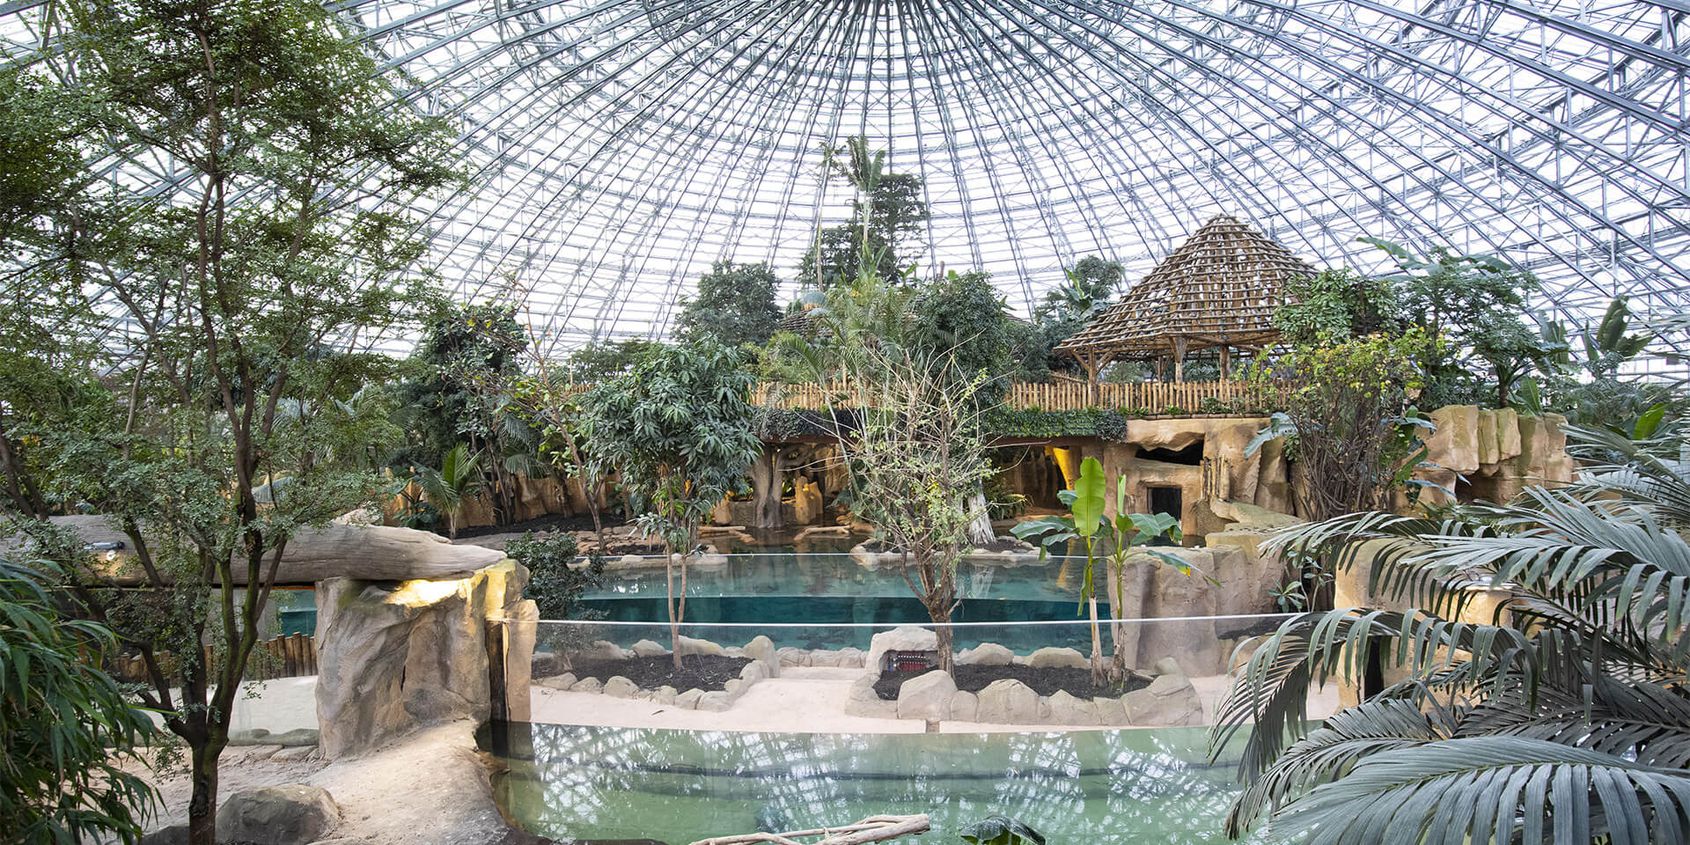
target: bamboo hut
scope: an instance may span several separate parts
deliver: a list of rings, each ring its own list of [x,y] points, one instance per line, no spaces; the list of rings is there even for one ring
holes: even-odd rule
[[[1124,359],[1172,360],[1174,381],[1183,381],[1183,364],[1187,354],[1206,349],[1217,349],[1223,378],[1227,374],[1231,349],[1258,350],[1277,342],[1279,335],[1273,324],[1273,313],[1282,301],[1287,280],[1312,275],[1313,269],[1285,247],[1232,216],[1213,217],[1112,306],[1055,349],[1079,359],[1094,385],[1109,362]]]

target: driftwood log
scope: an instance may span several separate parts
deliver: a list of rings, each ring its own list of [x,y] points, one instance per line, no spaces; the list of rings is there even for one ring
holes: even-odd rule
[[[458,580],[505,558],[502,551],[470,545],[459,545],[432,533],[397,527],[333,524],[321,527],[303,529],[288,541],[278,569],[277,584],[306,584],[342,576],[360,580]],[[73,530],[85,543],[122,543],[124,547],[99,561],[100,575],[116,586],[137,586],[148,581],[131,561],[133,556],[130,538],[103,516],[64,516],[51,518],[52,523]],[[18,537],[0,537],[0,553],[28,548]],[[231,573],[234,584],[244,586],[247,572],[240,564]]]
[[[751,845],[755,843],[771,843],[775,845],[864,845],[868,843],[883,842],[905,836],[924,833],[930,831],[930,818],[925,814],[902,816],[873,816],[845,826],[775,833],[756,833],[709,838],[691,843],[691,845]],[[823,837],[812,843],[799,842],[813,837]]]

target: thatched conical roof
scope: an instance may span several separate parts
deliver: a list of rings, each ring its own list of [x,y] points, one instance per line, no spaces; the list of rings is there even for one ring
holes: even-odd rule
[[[1295,277],[1312,275],[1314,270],[1285,247],[1234,217],[1222,215],[1211,219],[1112,306],[1077,333],[1057,346],[1056,350],[1095,364],[1114,359],[1171,355],[1178,358],[1191,351],[1220,346],[1258,349],[1278,340],[1272,317],[1283,298],[1284,283]]]

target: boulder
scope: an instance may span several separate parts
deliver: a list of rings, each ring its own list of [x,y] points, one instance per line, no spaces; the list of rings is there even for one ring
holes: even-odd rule
[[[837,650],[818,649],[809,653],[807,665],[818,667],[841,667],[840,654]]]
[[[674,687],[665,685],[660,687],[652,693],[651,699],[654,703],[666,705],[672,705],[676,703],[678,693]]]
[[[875,672],[882,671],[883,656],[889,651],[935,651],[937,647],[937,633],[930,629],[913,626],[901,626],[892,630],[874,634],[871,639],[864,666]]]
[[[587,678],[577,682],[570,691],[586,693],[599,693],[603,691],[604,684],[597,678]]]
[[[800,525],[812,525],[821,517],[824,507],[824,499],[818,485],[802,474],[794,479],[794,522]]]
[[[948,673],[941,671],[930,671],[916,677],[908,679],[901,685],[896,703],[897,717],[901,719],[918,719],[937,721],[951,718],[950,709],[950,700],[958,691],[953,679]]]
[[[1173,657],[1163,657],[1155,662],[1152,668],[1151,674],[1158,676],[1165,675],[1183,675],[1185,674],[1179,663]]]
[[[1073,648],[1061,647],[1043,647],[1032,652],[1027,659],[1027,665],[1034,668],[1090,668],[1089,658]]]
[[[302,784],[286,784],[244,790],[234,793],[218,808],[215,838],[220,842],[260,845],[305,845],[322,839],[341,822],[340,810],[327,791],[319,787]]]
[[[952,697],[949,705],[950,713],[950,719],[954,721],[976,721],[979,703],[975,693],[964,691],[957,691]]]
[[[838,666],[849,668],[861,668],[868,665],[865,659],[865,653],[860,649],[853,647],[848,647],[838,651]]]
[[[696,709],[703,711],[720,712],[728,710],[737,696],[729,691],[704,692],[697,700]],[[736,682],[730,680],[727,684],[732,684]]]
[[[642,658],[657,657],[668,653],[668,649],[660,644],[648,639],[641,639],[633,644],[630,649],[634,656]]]
[[[762,662],[754,660],[743,667],[740,673],[740,678],[748,685],[766,679],[768,675],[767,665]]]
[[[810,652],[794,647],[783,647],[777,650],[778,661],[781,667],[802,667],[811,665],[811,657]]]
[[[626,659],[629,653],[614,643],[604,640],[596,640],[582,648],[569,654],[571,665],[579,665],[610,661],[618,661]]]
[[[603,684],[603,694],[616,698],[637,698],[642,689],[632,680],[622,676],[614,676]]]
[[[347,578],[328,578],[317,589],[319,677],[315,690],[321,749],[328,759],[375,747],[418,727],[463,719],[483,721],[491,716],[487,636],[489,618],[507,618],[515,614],[528,573],[513,561],[505,561],[457,581],[408,581],[398,584],[365,582]]]
[[[1111,726],[1127,726],[1131,724],[1129,720],[1123,700],[1119,698],[1096,697],[1091,701],[1100,725]]]
[[[1007,724],[1036,724],[1039,716],[1039,697],[1036,692],[1022,682],[1011,679],[1002,679],[993,682],[977,694],[978,702],[977,721],[988,723]]]
[[[987,666],[1008,665],[1013,663],[1015,655],[1013,651],[1002,645],[988,642],[971,649],[965,649],[956,656],[955,663],[962,665],[980,665]]]
[[[745,655],[760,662],[766,670],[766,677],[776,677],[782,661],[771,639],[764,635],[759,635],[748,642],[744,648]]]
[[[674,705],[684,709],[697,709],[700,700],[705,693],[701,690],[694,688],[680,693],[675,697]]]
[[[572,688],[577,680],[576,676],[570,672],[559,675],[542,679],[536,682],[538,686],[560,691],[566,691]]]
[[[691,655],[726,656],[724,648],[718,644],[708,640],[679,636],[677,640],[677,649],[682,656]]]
[[[735,698],[742,694],[744,688],[747,684],[742,678],[732,678],[724,682],[722,691]]]
[[[1080,699],[1063,690],[1059,690],[1047,698],[1050,709],[1050,719],[1055,724],[1069,726],[1088,726],[1101,724],[1094,702]]]
[[[844,711],[847,715],[876,718],[897,718],[897,702],[882,700],[874,689],[876,675],[864,673],[854,681],[848,691]]]
[[[1203,725],[1204,717],[1201,702],[1194,687],[1185,676],[1176,674],[1158,676],[1148,688],[1129,692],[1122,699],[1129,723],[1134,726],[1188,726]]]
[[[365,581],[460,580],[505,558],[502,551],[469,545],[459,545],[430,532],[390,526],[331,524],[322,527],[301,529],[290,538],[277,569],[277,584],[301,584],[321,582],[335,577]],[[52,523],[70,529],[86,543],[122,542],[123,546],[106,564],[110,567],[106,575],[121,586],[145,583],[146,577],[133,562],[133,541],[102,515],[51,516]],[[230,581],[237,586],[246,584],[246,566],[234,566]],[[0,537],[0,552],[10,551],[20,540]]]

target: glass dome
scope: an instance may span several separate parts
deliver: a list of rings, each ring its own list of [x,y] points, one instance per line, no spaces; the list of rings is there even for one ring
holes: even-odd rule
[[[1500,254],[1540,276],[1544,308],[1581,318],[1623,293],[1654,314],[1683,311],[1690,274],[1690,152],[1685,127],[1690,23],[1680,2],[1466,0],[661,0],[346,0],[331,5],[386,66],[403,73],[411,106],[454,119],[469,184],[419,210],[435,232],[432,266],[465,297],[517,296],[554,345],[573,346],[594,338],[667,335],[692,284],[715,261],[769,262],[796,293],[798,263],[820,227],[846,219],[849,188],[822,179],[820,147],[859,134],[888,152],[891,169],[922,176],[931,213],[919,262],[924,269],[985,268],[1013,308],[1025,313],[1076,259],[1092,253],[1121,260],[1136,280],[1213,214],[1237,215],[1314,264],[1380,268],[1386,256],[1357,237]],[[13,47],[31,42],[38,13],[27,1],[9,6]]]

